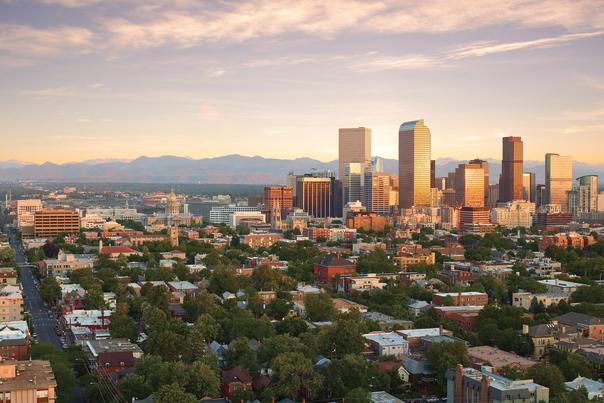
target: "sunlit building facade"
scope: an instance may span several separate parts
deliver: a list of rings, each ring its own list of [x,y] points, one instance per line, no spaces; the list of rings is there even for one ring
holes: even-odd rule
[[[499,186],[499,202],[508,202],[522,199],[523,181],[523,143],[520,137],[509,136],[502,139],[503,143],[503,148],[502,169]]]
[[[545,183],[546,187],[545,192],[545,204],[552,204],[559,205],[563,211],[568,211],[568,192],[572,191],[573,178],[572,157],[568,156],[562,156],[558,154],[548,153],[545,157]]]
[[[338,148],[339,154],[338,161],[339,165],[338,178],[343,178],[346,163],[367,163],[371,165],[371,129],[363,127],[359,127],[357,128],[339,128],[339,144]]]
[[[456,168],[455,175],[456,185],[455,183],[456,201],[458,206],[463,207],[484,207],[485,197],[485,189],[484,182],[485,180],[484,169],[480,163],[468,163],[466,164],[461,164]]]
[[[424,123],[424,119],[414,121],[406,122],[401,125],[399,131],[399,204],[401,208],[409,208],[413,206],[429,206],[431,201],[430,187],[431,175],[431,136],[429,128]]]
[[[577,189],[579,194],[578,213],[586,213],[598,211],[598,175],[586,175],[581,177],[577,178]]]
[[[332,181],[330,178],[326,178],[307,176],[298,176],[296,184],[296,207],[300,208],[315,218],[322,218],[330,216],[332,205],[332,191],[331,193]]]

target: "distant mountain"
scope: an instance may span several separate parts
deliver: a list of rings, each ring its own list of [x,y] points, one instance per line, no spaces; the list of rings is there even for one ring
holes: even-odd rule
[[[175,156],[147,157],[143,156],[133,160],[93,160],[63,164],[46,163],[42,164],[32,164],[19,161],[0,161],[0,181],[32,180],[37,181],[78,182],[164,183],[242,184],[273,184],[284,183],[287,172],[303,173],[318,170],[337,170],[337,160],[325,162],[309,158],[298,158],[293,160],[264,158],[259,156],[249,157],[238,155],[228,155],[215,158],[193,159]],[[578,177],[587,174],[596,174],[604,178],[604,164],[590,164],[574,162],[574,176]],[[445,176],[459,164],[466,161],[443,158],[436,161],[437,176]],[[538,181],[542,184],[544,176],[544,167],[541,161],[525,161],[525,171],[537,172]],[[490,164],[490,177],[492,183],[497,183],[500,172],[500,160],[488,160]],[[383,158],[385,172],[398,173],[398,160]]]

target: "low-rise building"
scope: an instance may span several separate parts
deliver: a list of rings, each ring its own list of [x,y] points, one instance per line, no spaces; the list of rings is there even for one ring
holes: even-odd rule
[[[549,293],[556,293],[560,294],[562,293],[569,294],[576,291],[580,287],[585,286],[585,284],[563,280],[557,279],[551,279],[539,280],[538,282],[546,286],[547,286]]]
[[[10,267],[5,267],[7,268],[0,268],[0,284],[3,285],[17,285],[17,280],[18,276],[16,271],[15,269]]]
[[[317,281],[323,283],[331,283],[335,276],[350,276],[356,273],[356,264],[348,260],[343,258],[338,254],[332,254],[327,255],[320,263],[314,265],[314,276]]]
[[[458,306],[483,306],[488,304],[488,294],[481,292],[443,292],[434,294],[432,300],[433,305],[437,306],[441,306],[446,305],[446,301],[453,302],[449,305]]]
[[[409,350],[415,350],[420,348],[422,344],[423,339],[426,337],[441,336],[446,335],[450,336],[454,334],[453,333],[441,327],[437,328],[412,329],[400,330],[395,331],[406,339],[409,344]]]
[[[69,254],[65,253],[61,250],[58,254],[56,259],[47,259],[43,260],[38,263],[41,274],[44,276],[52,275],[53,276],[66,276],[73,271],[80,269],[93,268],[94,262],[94,256],[89,254]]]
[[[344,292],[348,293],[353,292],[362,292],[383,289],[387,284],[381,280],[384,278],[375,273],[368,273],[370,274],[355,276],[347,276],[339,277],[336,282],[336,288],[338,292]]]
[[[512,294],[512,306],[519,307],[529,310],[535,306],[542,305],[547,308],[552,305],[556,305],[563,301],[570,302],[570,294],[552,293],[545,293],[533,294],[529,292],[518,292]]]
[[[7,285],[0,289],[0,322],[19,321],[24,320],[24,316],[23,303],[24,305],[23,296],[20,287],[12,285]]]
[[[252,233],[248,234],[243,237],[243,243],[249,246],[254,249],[262,247],[269,247],[283,239],[283,234],[279,233],[271,233],[259,232],[257,233]]]
[[[57,383],[49,361],[37,360],[20,361],[8,360],[0,361],[0,396],[2,396],[4,402],[19,403],[48,403],[55,402],[57,397],[56,392]]]
[[[84,345],[89,359],[89,365],[93,366],[100,372],[117,381],[130,369],[134,368],[135,361],[143,357],[143,352],[139,346],[126,339],[111,339],[109,340],[87,340]]]
[[[393,260],[402,271],[406,271],[409,267],[420,264],[425,264],[430,265],[435,264],[435,253],[431,251],[420,251],[422,252],[404,254],[399,256],[394,256]]]
[[[447,403],[454,403],[479,402],[502,403],[522,402],[527,403],[545,403],[549,402],[549,388],[535,383],[531,380],[514,380],[503,377],[494,373],[492,367],[483,367],[479,370],[472,368],[465,368],[460,364],[456,368],[450,369],[447,373]]]
[[[480,312],[483,308],[483,306],[442,306],[433,308],[438,318],[446,318],[451,319],[457,322],[460,328],[466,331],[474,331],[478,324],[478,317]]]
[[[585,388],[587,392],[589,401],[590,400],[604,397],[604,383],[591,379],[579,376],[570,382],[565,382],[565,388],[570,391],[576,391],[581,388]]]
[[[383,332],[379,331],[377,332],[373,332],[363,335],[364,338],[369,341],[372,349],[377,355],[382,356],[390,355],[400,359],[407,355],[409,350],[409,342],[402,336],[395,332]]]
[[[482,367],[484,365],[491,365],[496,371],[501,368],[506,367],[511,367],[519,369],[527,369],[537,364],[536,361],[526,358],[512,352],[508,352],[491,346],[477,346],[468,348],[468,355],[473,365],[478,368]]]
[[[0,322],[0,355],[2,360],[25,360],[29,358],[29,350],[31,339],[28,325],[26,321],[10,321],[6,322]]]

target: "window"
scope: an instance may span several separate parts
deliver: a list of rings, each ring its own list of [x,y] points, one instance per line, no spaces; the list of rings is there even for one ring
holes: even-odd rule
[[[37,390],[36,393],[37,398],[47,398],[48,396],[48,390]]]

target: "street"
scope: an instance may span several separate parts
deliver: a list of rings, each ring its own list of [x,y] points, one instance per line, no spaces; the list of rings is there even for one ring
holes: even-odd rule
[[[5,233],[10,237],[10,241],[13,248],[16,252],[16,259],[21,272],[20,280],[22,285],[24,301],[27,311],[32,319],[34,335],[36,333],[38,342],[44,342],[52,344],[58,348],[62,348],[61,341],[55,332],[59,322],[51,315],[50,311],[41,298],[38,290],[35,285],[33,274],[24,254],[23,248],[16,235],[8,229]]]

